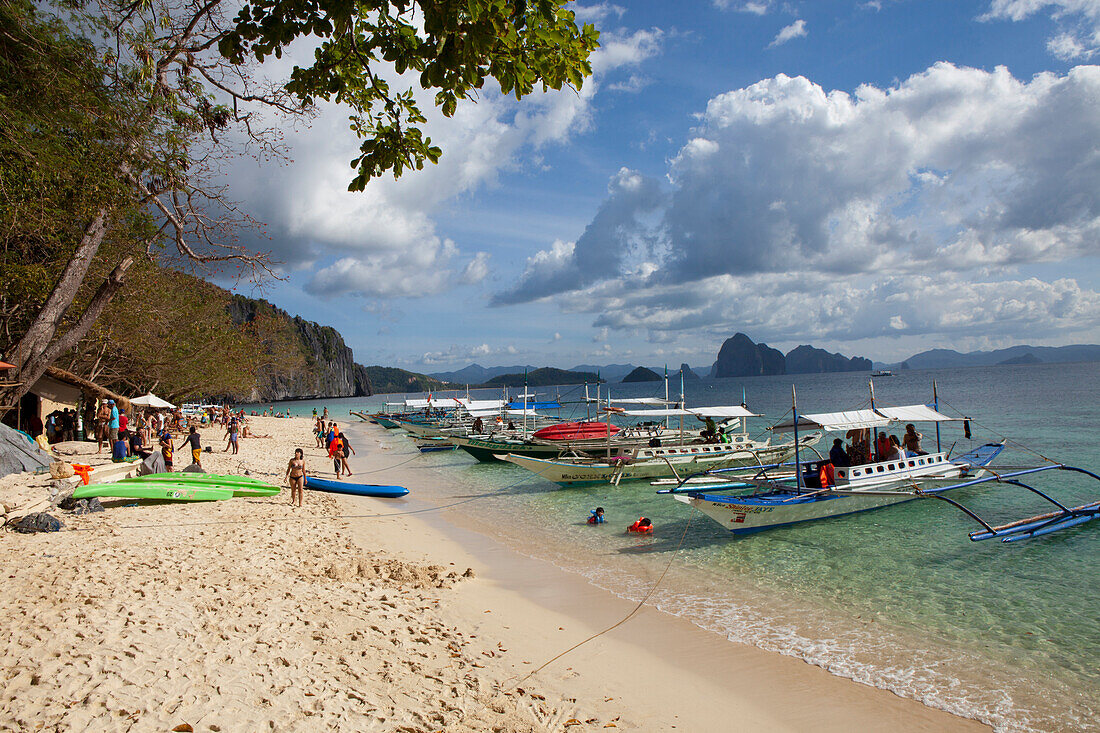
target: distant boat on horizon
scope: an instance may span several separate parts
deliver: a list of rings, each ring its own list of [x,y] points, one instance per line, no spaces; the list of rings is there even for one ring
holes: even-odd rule
[[[886,369],[876,370],[871,372],[871,377],[891,377],[896,375],[892,370]]]

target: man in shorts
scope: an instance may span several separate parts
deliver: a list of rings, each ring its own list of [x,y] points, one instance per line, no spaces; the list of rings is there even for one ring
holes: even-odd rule
[[[202,451],[201,447],[200,438],[196,428],[192,426],[188,435],[183,442],[190,444],[192,457],[192,464],[201,466],[201,455]]]

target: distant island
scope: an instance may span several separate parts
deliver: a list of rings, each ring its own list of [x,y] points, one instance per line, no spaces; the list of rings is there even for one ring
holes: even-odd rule
[[[645,367],[637,367],[622,379],[622,383],[647,382],[662,381],[663,377],[652,370]]]
[[[785,354],[762,343],[754,343],[746,334],[738,332],[723,343],[712,370],[712,376],[719,378],[792,374],[861,371],[871,371],[872,361],[861,357],[850,358],[807,345],[801,345]]]
[[[946,349],[935,349],[922,352],[895,364],[883,364],[885,368],[900,369],[925,369],[954,368],[1008,364],[1023,364],[1085,362],[1100,361],[1100,345],[1080,344],[1057,347],[1041,347],[1021,345],[988,351],[976,351],[964,353]]]
[[[570,371],[549,367],[544,367],[525,373],[507,374],[494,377],[483,385],[487,387],[505,386],[510,387],[521,387],[527,385],[532,387],[592,383],[596,383],[598,376],[594,373]]]

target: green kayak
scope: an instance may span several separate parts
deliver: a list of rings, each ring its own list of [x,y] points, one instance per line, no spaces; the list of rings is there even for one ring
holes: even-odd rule
[[[180,485],[223,488],[232,490],[237,497],[254,496],[272,496],[280,493],[281,488],[250,477],[244,476],[178,472],[176,473],[161,473],[123,479],[117,483],[132,485],[140,484],[153,486],[162,484],[176,486]]]
[[[78,499],[95,497],[137,499],[150,499],[176,501],[213,501],[229,499],[235,495],[233,489],[211,485],[207,486],[191,484],[174,484],[163,482],[135,483],[125,482],[94,484],[76,487],[72,497]]]

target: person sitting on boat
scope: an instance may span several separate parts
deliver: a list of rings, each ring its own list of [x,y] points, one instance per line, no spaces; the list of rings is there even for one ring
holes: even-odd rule
[[[484,426],[482,418],[480,417],[476,417],[473,423],[473,434],[479,435],[484,433]]]
[[[601,524],[605,523],[604,511],[604,507],[598,507],[590,512],[590,516],[587,520],[587,524]]]
[[[830,459],[834,466],[841,467],[846,467],[850,465],[848,455],[845,449],[843,442],[839,437],[833,440],[833,445],[830,451]]]
[[[906,431],[902,439],[902,443],[905,450],[908,455],[927,455],[927,452],[922,449],[921,440],[922,442],[922,434],[916,431],[914,425],[910,423],[906,425]]]
[[[888,460],[887,456],[892,452],[889,436],[884,432],[879,432],[876,438],[875,445],[875,452],[876,460],[882,462],[880,461]]]
[[[516,427],[513,421],[509,420],[507,428],[510,431],[515,431]]]
[[[890,461],[903,460],[906,458],[905,452],[901,447],[899,439],[894,435],[888,435],[888,449],[882,460]]]
[[[652,533],[653,527],[651,520],[646,517],[641,517],[628,528],[628,532],[648,534]]]

